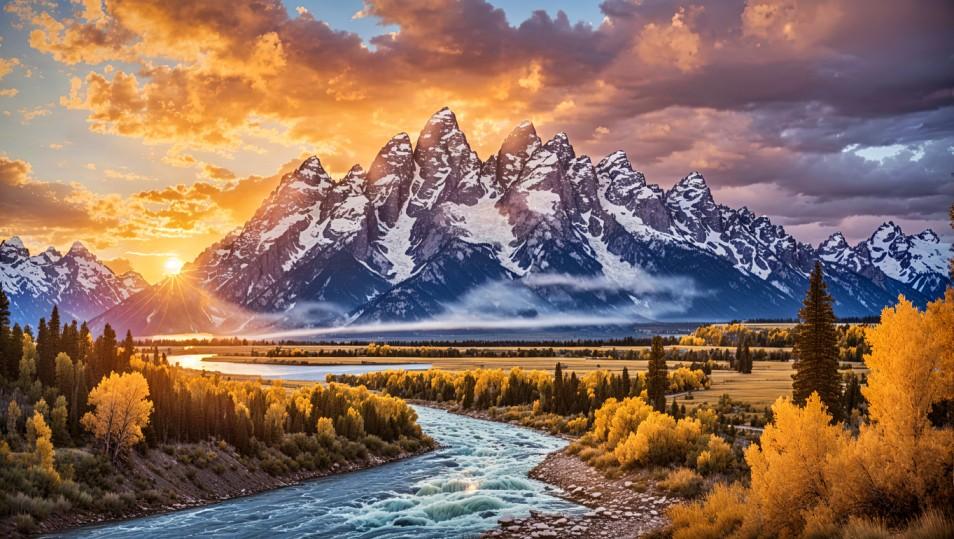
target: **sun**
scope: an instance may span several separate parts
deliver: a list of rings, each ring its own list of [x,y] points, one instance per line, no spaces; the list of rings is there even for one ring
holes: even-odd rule
[[[181,271],[184,265],[184,262],[176,256],[173,256],[166,259],[164,263],[164,273],[171,276],[178,275]]]

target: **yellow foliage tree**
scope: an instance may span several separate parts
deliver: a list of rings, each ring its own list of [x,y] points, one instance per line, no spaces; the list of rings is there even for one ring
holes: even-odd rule
[[[862,389],[868,403],[870,423],[862,426],[856,442],[833,462],[829,473],[834,478],[839,476],[832,502],[837,511],[855,514],[875,514],[899,521],[930,506],[949,507],[954,503],[954,489],[950,476],[954,463],[954,430],[933,426],[928,416],[934,404],[954,398],[954,289],[949,288],[944,299],[931,303],[923,313],[902,297],[896,307],[883,310],[881,324],[868,330],[867,338],[872,350],[864,359],[869,369],[868,386]]]
[[[88,403],[96,409],[84,415],[82,419],[83,426],[103,442],[106,454],[116,459],[122,451],[134,445],[143,438],[142,429],[148,424],[153,407],[149,398],[149,386],[143,375],[138,372],[119,374],[113,372],[102,380],[89,394]]]
[[[745,526],[758,530],[769,530],[782,537],[798,536],[811,513],[829,495],[830,487],[824,473],[829,456],[844,450],[848,437],[841,425],[830,425],[831,418],[817,393],[813,393],[802,409],[783,396],[772,407],[775,419],[774,424],[767,426],[761,437],[761,448],[753,444],[746,450],[745,458],[751,470],[751,483],[749,499],[750,514]]]
[[[861,426],[858,437],[853,439],[841,425],[830,425],[830,418],[817,394],[811,395],[803,409],[782,398],[773,407],[776,422],[766,428],[761,438],[761,449],[751,445],[745,455],[751,470],[751,488],[745,489],[738,483],[729,488],[717,487],[703,502],[669,509],[674,539],[693,537],[833,536],[847,523],[868,519],[887,520],[890,525],[901,525],[913,518],[949,510],[954,504],[954,483],[950,480],[954,462],[954,428],[934,425],[928,417],[934,404],[954,399],[954,289],[949,288],[944,298],[930,304],[922,313],[902,297],[897,306],[883,310],[881,323],[866,333],[872,352],[864,359],[870,371],[867,388],[862,389],[869,403],[869,424]]]
[[[28,431],[32,433],[33,437],[32,443],[34,452],[35,465],[42,470],[58,481],[59,476],[55,469],[54,462],[54,447],[52,441],[52,432],[41,413],[36,410],[33,416],[27,422]]]

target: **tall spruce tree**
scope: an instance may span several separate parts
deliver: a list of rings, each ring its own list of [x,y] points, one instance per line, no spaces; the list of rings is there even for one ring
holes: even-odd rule
[[[658,336],[654,336],[652,340],[648,367],[647,380],[647,388],[649,403],[656,411],[665,412],[666,406],[666,399],[665,394],[668,387],[668,370],[665,356],[665,352],[662,338]]]
[[[558,414],[562,414],[566,406],[564,390],[564,383],[561,363],[557,362],[554,370],[553,393],[553,403],[551,411]]]
[[[1,287],[0,290],[0,376],[7,377],[10,381],[14,380],[10,376],[12,370],[10,366],[11,359],[8,355],[9,349],[9,342],[12,337],[10,323],[10,305],[9,300]]]
[[[738,372],[745,374],[749,374],[752,372],[753,362],[752,354],[749,346],[748,339],[744,337],[741,346],[741,358],[738,362]]]
[[[41,318],[39,322],[37,336],[35,341],[37,351],[36,374],[41,383],[48,386],[54,385],[55,381],[55,354],[50,332],[45,318]]]
[[[48,346],[55,362],[55,355],[62,351],[60,341],[61,333],[60,318],[58,310],[58,306],[54,305],[50,317],[47,329],[48,333]]]
[[[827,291],[820,262],[816,262],[810,277],[809,288],[799,314],[799,323],[794,330],[795,340],[793,349],[795,373],[793,377],[793,401],[802,406],[813,392],[817,392],[835,419],[839,419],[841,415],[841,378],[838,371],[838,339],[831,297]]]

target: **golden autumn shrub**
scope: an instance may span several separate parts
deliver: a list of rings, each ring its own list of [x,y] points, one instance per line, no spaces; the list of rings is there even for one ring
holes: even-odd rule
[[[699,495],[702,491],[704,487],[704,480],[699,474],[692,470],[687,468],[677,468],[669,473],[664,480],[659,482],[659,486],[670,494],[686,498],[693,498]]]
[[[733,466],[735,459],[730,445],[721,438],[715,435],[710,434],[705,447],[699,454],[696,460],[696,469],[704,475],[725,472]]]
[[[667,516],[671,519],[672,539],[721,539],[732,536],[740,528],[747,514],[746,501],[746,489],[737,482],[730,485],[717,484],[705,498],[697,502],[670,506],[667,510]]]

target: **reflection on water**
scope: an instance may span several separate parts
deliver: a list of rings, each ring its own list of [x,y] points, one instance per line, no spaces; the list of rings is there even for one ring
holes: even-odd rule
[[[187,368],[199,370],[216,371],[225,374],[260,376],[265,379],[275,379],[317,381],[324,381],[327,374],[359,374],[392,369],[415,370],[426,370],[432,366],[428,363],[386,364],[365,364],[314,366],[292,365],[274,365],[209,361],[203,361],[204,358],[212,357],[216,354],[187,354],[168,356],[168,362]]]
[[[518,427],[457,416],[438,410],[416,407],[422,427],[442,445],[441,449],[422,456],[358,472],[336,476],[205,507],[74,531],[67,537],[124,538],[154,537],[171,538],[203,536],[213,537],[301,537],[362,539],[379,538],[427,538],[472,537],[495,527],[498,519],[506,515],[520,517],[528,515],[531,509],[550,513],[579,514],[584,508],[550,495],[544,485],[527,477],[527,473],[548,453],[566,445],[563,440]]]

